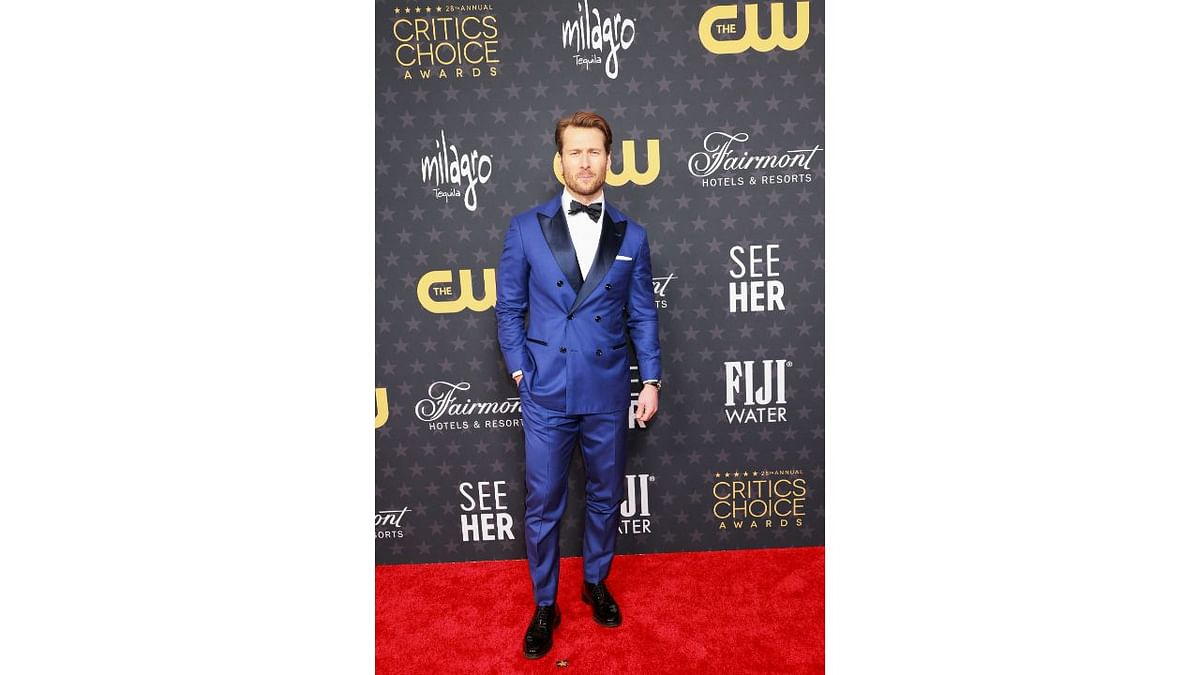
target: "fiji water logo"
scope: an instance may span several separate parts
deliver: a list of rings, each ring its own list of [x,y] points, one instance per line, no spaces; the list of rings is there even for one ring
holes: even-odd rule
[[[771,423],[786,422],[786,368],[792,367],[792,362],[785,359],[771,359],[755,361],[725,361],[726,394],[724,411],[729,423]]]

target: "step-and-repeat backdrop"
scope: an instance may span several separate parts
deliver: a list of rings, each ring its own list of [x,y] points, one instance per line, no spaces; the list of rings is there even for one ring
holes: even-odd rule
[[[498,350],[495,318],[496,270],[510,218],[560,193],[553,134],[557,119],[580,109],[603,115],[613,128],[613,161],[604,196],[649,230],[665,374],[658,417],[643,427],[631,415],[639,384],[631,367],[630,445],[617,554],[824,544],[824,136],[823,5],[816,2],[749,3],[507,0],[464,4],[378,3],[376,41],[376,551],[380,564],[524,558],[524,488],[520,401]],[[583,475],[577,450],[561,537],[563,555],[581,554]]]

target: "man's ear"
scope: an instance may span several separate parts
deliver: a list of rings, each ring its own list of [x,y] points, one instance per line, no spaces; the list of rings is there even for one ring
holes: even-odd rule
[[[606,172],[611,173],[613,168],[611,166],[612,162],[612,155],[609,151],[607,159]]]

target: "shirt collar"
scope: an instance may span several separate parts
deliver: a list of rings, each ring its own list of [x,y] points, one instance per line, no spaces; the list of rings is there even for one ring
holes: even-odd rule
[[[569,210],[570,202],[574,200],[566,188],[564,187],[560,200],[564,216],[567,216]],[[605,200],[603,191],[602,190],[597,200],[602,205],[601,218],[598,222],[602,222],[605,210]]]

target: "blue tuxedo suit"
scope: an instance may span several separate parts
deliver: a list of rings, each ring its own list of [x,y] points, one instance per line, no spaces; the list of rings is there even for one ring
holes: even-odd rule
[[[584,541],[585,580],[596,584],[607,576],[615,548],[619,509],[624,497],[624,469],[630,387],[631,340],[641,380],[661,379],[661,361],[649,246],[644,228],[606,202],[598,247],[587,278],[583,278],[559,197],[511,219],[498,272],[496,307],[498,341],[510,373],[521,369],[520,393],[526,444],[526,544],[536,603],[545,606],[555,601],[559,568],[558,531],[566,500],[566,479],[575,443],[580,442],[587,479],[587,512]]]

